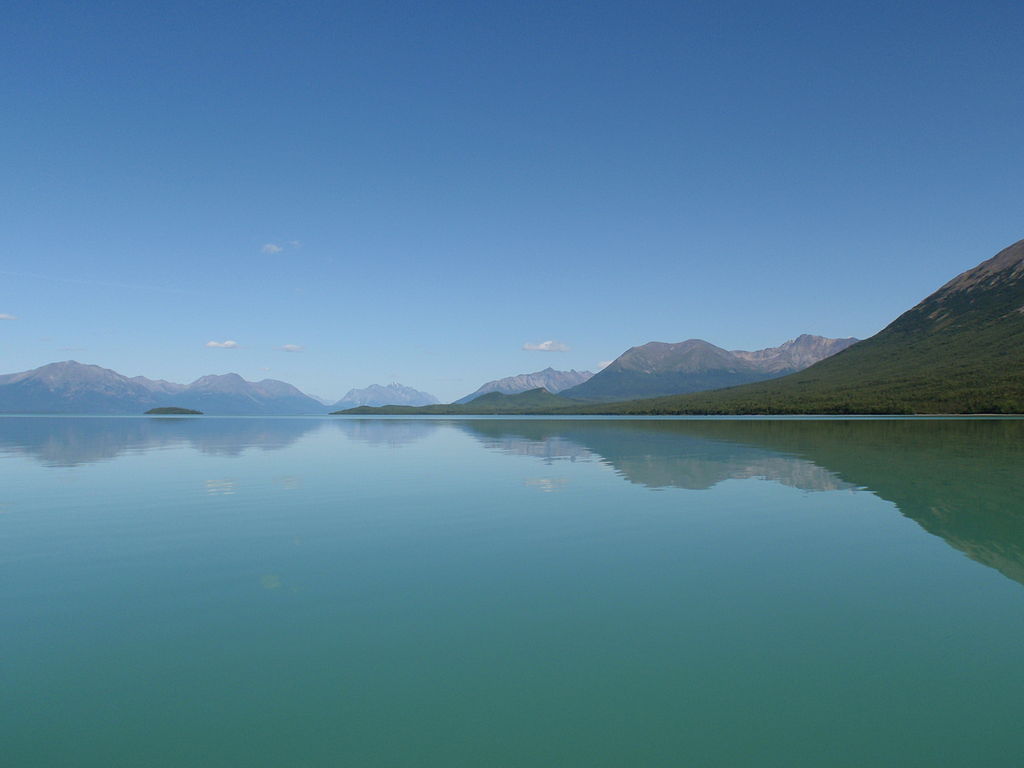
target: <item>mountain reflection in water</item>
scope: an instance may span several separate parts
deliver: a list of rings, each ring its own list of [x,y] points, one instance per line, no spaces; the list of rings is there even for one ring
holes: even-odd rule
[[[360,419],[338,418],[331,422],[349,438],[372,446],[395,448],[411,444],[423,439],[436,432],[444,422],[428,419]]]
[[[783,455],[758,447],[716,438],[708,439],[671,426],[688,422],[564,421],[503,422],[499,421],[468,421],[454,423],[480,440],[488,448],[510,454],[535,456],[549,463],[560,460],[598,460],[610,466],[627,481],[655,489],[674,487],[691,490],[706,490],[727,479],[763,478],[800,489],[817,491],[851,489],[853,485],[842,481],[831,472],[803,458]]]
[[[551,454],[550,447],[568,442],[612,466],[624,479],[653,488],[705,489],[729,478],[760,477],[809,491],[864,489],[895,504],[902,514],[967,555],[1024,585],[1024,419],[860,419],[838,420],[777,419],[749,420],[720,419],[688,420],[607,420],[521,421],[473,420],[454,423],[489,446],[516,453]]]
[[[455,430],[473,438],[488,450],[534,458],[549,465],[561,461],[604,463],[627,481],[653,489],[703,490],[729,479],[760,478],[808,491],[865,490],[895,504],[903,515],[976,560],[1024,584],[1024,419],[863,419],[833,420],[778,419],[750,420],[726,419],[641,420],[607,419],[287,419],[0,417],[0,454],[30,457],[48,467],[67,467],[113,459],[123,454],[189,446],[203,453],[229,457],[242,455],[247,449],[282,450],[316,430],[336,430],[355,443],[394,448],[413,445],[442,431]]]
[[[0,452],[30,456],[46,466],[67,467],[114,459],[123,454],[172,448],[186,445],[206,454],[238,457],[247,449],[278,450],[286,448],[304,435],[323,426],[322,421],[297,419],[200,418],[34,417],[9,417],[0,419]]]

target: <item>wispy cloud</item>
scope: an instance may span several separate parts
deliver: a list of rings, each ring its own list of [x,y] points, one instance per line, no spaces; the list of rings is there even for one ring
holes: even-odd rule
[[[560,352],[570,350],[569,346],[561,342],[553,340],[548,340],[538,343],[532,343],[528,342],[523,344],[522,349],[528,351]]]
[[[605,360],[607,361],[602,361],[598,362],[598,367],[599,369],[603,369],[610,365],[610,364],[615,361],[611,360]]]
[[[302,246],[302,242],[298,240],[287,240],[289,241],[275,242],[269,242],[264,244],[261,248],[262,253],[271,255],[280,253],[286,249],[297,249]]]
[[[277,349],[287,352],[300,352],[304,351],[304,346],[296,344],[284,344]]]
[[[15,320],[18,318],[15,316],[10,314],[0,313],[0,320]]]
[[[235,340],[215,341],[212,340],[207,342],[205,346],[209,348],[236,349],[240,346]]]

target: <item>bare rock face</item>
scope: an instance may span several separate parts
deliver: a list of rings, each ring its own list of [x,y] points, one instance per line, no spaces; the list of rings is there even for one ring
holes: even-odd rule
[[[751,363],[761,370],[773,373],[781,371],[794,372],[808,367],[847,348],[859,340],[855,338],[832,339],[808,334],[804,334],[777,347],[754,351],[733,350],[732,354]]]
[[[594,374],[589,371],[559,371],[549,367],[543,370],[532,373],[521,374],[487,382],[474,392],[454,402],[457,404],[465,404],[489,392],[499,392],[503,394],[517,394],[535,389],[542,388],[554,394],[582,383],[591,378]]]
[[[976,288],[991,288],[997,285],[1017,283],[1024,277],[1024,239],[1004,249],[991,258],[962,273],[944,285],[929,298],[938,302],[958,292],[969,291]]]

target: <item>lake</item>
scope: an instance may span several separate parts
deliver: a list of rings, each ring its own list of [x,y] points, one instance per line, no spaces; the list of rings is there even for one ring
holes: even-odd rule
[[[1017,763],[1024,746],[1024,421],[1013,419],[332,419],[0,417],[0,749],[5,767],[308,766],[997,766]]]

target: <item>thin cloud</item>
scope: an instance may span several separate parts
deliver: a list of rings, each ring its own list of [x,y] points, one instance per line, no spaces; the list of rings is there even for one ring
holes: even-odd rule
[[[600,361],[598,364],[599,369],[603,369],[610,365],[610,364],[615,361],[611,360],[606,360],[608,361]]]
[[[300,352],[304,351],[304,346],[296,344],[284,344],[277,349],[287,352]]]
[[[0,320],[16,320],[17,318],[16,316],[9,314],[0,313]]]
[[[564,352],[570,350],[569,346],[561,342],[553,340],[548,340],[538,343],[532,343],[528,342],[523,344],[522,349],[526,351]]]
[[[212,340],[207,342],[205,346],[209,348],[236,349],[240,346],[235,340],[226,340],[222,342]]]
[[[286,248],[291,249],[298,249],[302,247],[302,242],[298,240],[288,240],[280,243],[270,242],[264,244],[261,248],[262,253],[271,255],[283,252]]]

